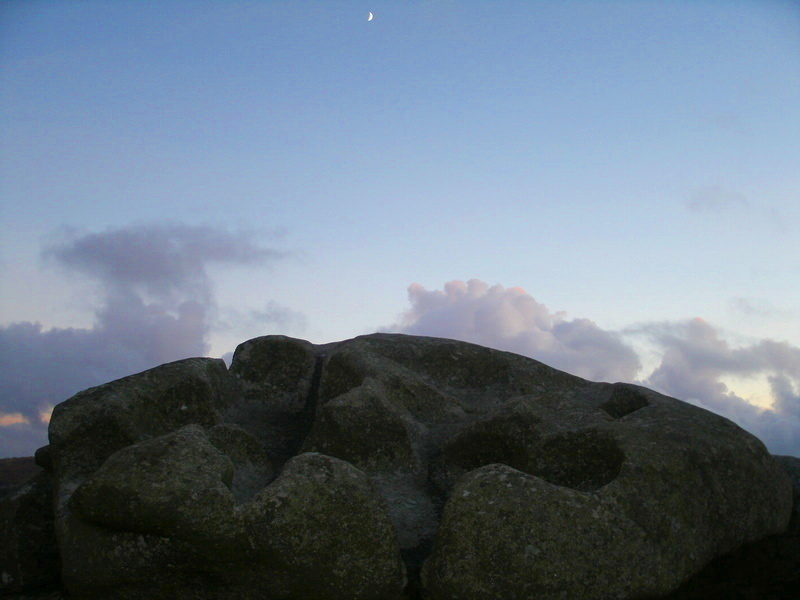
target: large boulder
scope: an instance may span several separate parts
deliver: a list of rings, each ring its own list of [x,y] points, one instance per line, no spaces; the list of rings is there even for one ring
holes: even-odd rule
[[[793,486],[793,492],[794,506],[789,526],[785,533],[791,533],[800,539],[800,457],[788,456],[783,456],[779,455],[774,457],[783,468],[789,476]],[[797,575],[800,576],[800,571]]]
[[[80,393],[57,407],[51,420],[49,457],[55,471],[56,529],[63,562],[62,575],[67,590],[76,597],[90,599],[227,599],[300,598],[362,599],[399,598],[405,585],[405,570],[386,505],[366,474],[340,459],[313,453],[298,454],[303,432],[314,418],[303,417],[309,387],[302,362],[308,343],[277,339],[274,357],[251,344],[237,354],[236,369],[228,372],[221,360],[188,358]],[[242,354],[254,364],[242,362]]]
[[[55,476],[56,527],[67,589],[79,598],[282,599],[504,598],[581,599],[657,597],[670,593],[715,558],[785,529],[792,510],[792,483],[761,442],[722,417],[638,386],[588,382],[524,357],[452,340],[376,333],[324,346],[280,336],[260,337],[238,346],[229,371],[220,360],[182,360],[81,393],[57,407],[51,420],[49,457]]]
[[[770,536],[713,560],[700,572],[688,580],[675,592],[663,598],[663,600],[753,600],[772,599],[779,600],[800,598],[800,457],[776,456],[776,460],[790,476],[794,487],[794,508],[789,526],[782,534]]]
[[[199,425],[188,425],[175,432],[129,446],[117,452],[75,490],[69,503],[73,522],[66,528],[68,545],[75,556],[66,561],[64,576],[68,589],[80,598],[226,598],[289,598],[374,599],[396,597],[404,585],[404,573],[394,531],[383,504],[366,475],[342,460],[309,452],[289,460],[279,477],[254,497],[236,507],[233,491],[234,463],[212,445]]]
[[[200,425],[188,425],[176,431],[123,448],[112,455],[74,491],[68,506],[80,519],[114,530],[139,532],[169,538],[194,540],[201,543],[224,533],[232,518],[235,501],[231,489],[234,472],[233,463],[209,441]]]
[[[269,336],[250,340],[239,345],[235,352],[230,371],[238,383],[241,393],[237,402],[228,407],[224,414],[226,421],[238,424],[259,441],[268,452],[274,465],[280,467],[289,459],[296,455],[313,421],[313,398],[317,391],[321,360],[314,346],[308,342],[281,336]]]
[[[243,507],[240,518],[248,549],[246,555],[248,564],[263,565],[267,575],[261,583],[269,598],[324,598],[333,600],[397,598],[405,584],[405,573],[397,545],[397,537],[382,500],[375,492],[367,476],[347,462],[317,453],[305,453],[288,460],[280,476],[250,503]]]
[[[685,404],[633,386],[611,386],[609,401],[591,393],[550,415],[535,401],[528,400],[530,411],[538,417],[539,440],[529,434],[526,446],[506,448],[507,456],[495,455],[487,466],[474,461],[449,495],[433,554],[422,573],[432,598],[468,597],[473,598],[555,598],[562,594],[575,599],[662,596],[717,555],[785,528],[791,505],[790,489],[782,473],[762,445],[730,422]],[[644,405],[615,419],[606,410],[618,392],[641,394]],[[463,432],[457,448],[480,447],[487,427],[474,427]],[[459,454],[445,446],[444,458],[463,468],[464,457],[472,458],[473,450]],[[511,440],[516,430],[502,420]]]

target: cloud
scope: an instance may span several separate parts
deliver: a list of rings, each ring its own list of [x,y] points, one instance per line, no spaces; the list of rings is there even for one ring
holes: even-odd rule
[[[452,338],[526,355],[559,369],[593,380],[636,382],[725,416],[760,438],[773,453],[800,455],[800,349],[788,343],[766,339],[741,347],[733,347],[713,325],[699,318],[676,322],[652,322],[629,327],[619,332],[606,331],[587,318],[567,319],[565,312],[552,312],[520,288],[506,288],[474,279],[467,282],[451,281],[441,290],[427,290],[419,284],[409,286],[408,293],[411,306],[388,331]],[[766,380],[773,402],[771,409],[756,406],[727,386],[726,376],[754,382]],[[656,367],[644,378],[637,378],[641,365],[638,352],[632,343],[643,336],[656,351]]]
[[[211,263],[253,265],[284,257],[286,253],[262,247],[252,242],[252,236],[241,232],[236,234],[209,226],[191,226],[178,223],[155,225],[139,224],[128,227],[80,235],[75,229],[65,228],[58,233],[59,240],[52,243],[42,252],[44,257],[72,270],[91,276],[104,283],[109,290],[139,291],[163,299],[188,294],[198,299],[208,297],[210,284],[205,267]]]
[[[687,208],[694,211],[714,211],[736,207],[746,207],[750,204],[744,195],[738,192],[718,186],[707,186],[697,190],[686,203]]]
[[[505,288],[499,285],[490,286],[479,280],[473,279],[468,282],[452,281],[445,284],[444,289],[429,291],[417,283],[407,288],[411,307],[390,330],[405,333],[458,339],[529,356],[557,368],[588,379],[607,381],[632,380],[641,367],[637,353],[616,334],[602,329],[589,319],[580,318],[568,320],[564,312],[552,312],[519,287]]]
[[[30,420],[26,417],[20,413],[5,413],[0,416],[0,426],[8,426],[18,424],[30,424]]]
[[[263,247],[250,234],[206,226],[191,226],[180,224],[139,224],[96,233],[62,229],[57,239],[45,248],[43,255],[50,264],[87,276],[99,283],[101,294],[92,328],[44,329],[39,323],[19,322],[0,327],[0,418],[11,420],[12,416],[21,415],[22,420],[3,426],[0,438],[0,456],[30,454],[46,442],[46,422],[41,418],[56,404],[85,388],[189,356],[202,356],[208,352],[207,335],[216,322],[217,308],[206,267],[213,263],[248,266],[265,265],[285,257],[286,253]],[[282,316],[281,307],[269,304],[262,320]]]
[[[741,297],[730,298],[728,304],[729,308],[734,311],[749,319],[789,319],[792,315],[792,311],[779,308],[774,306],[766,300]]]
[[[661,349],[662,355],[660,364],[642,383],[664,393],[709,409],[730,419],[760,438],[773,453],[800,455],[800,349],[789,344],[766,339],[742,348],[732,348],[712,325],[701,319],[697,318],[679,323],[653,323],[637,328]],[[771,410],[756,406],[729,389],[722,379],[730,375],[746,378],[767,377],[773,401]]]
[[[765,225],[773,232],[779,234],[787,234],[792,230],[791,221],[784,212],[777,207],[766,204],[759,200],[753,202],[740,192],[719,186],[707,186],[698,189],[684,202],[684,206],[692,212],[713,214],[717,215],[739,211],[748,218],[750,223],[759,221]]]
[[[785,415],[796,420],[800,420],[800,391],[796,388],[800,387],[793,384],[789,377],[782,374],[769,377],[770,384],[775,401],[774,406],[776,413]],[[799,379],[795,377],[795,383]]]

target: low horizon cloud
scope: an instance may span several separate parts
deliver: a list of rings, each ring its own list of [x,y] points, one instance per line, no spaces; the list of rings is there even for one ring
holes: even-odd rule
[[[208,354],[207,335],[220,321],[207,266],[211,264],[261,266],[286,258],[289,254],[258,245],[251,234],[212,227],[169,223],[132,225],[98,232],[82,232],[65,228],[41,253],[46,263],[89,278],[100,284],[101,296],[94,312],[94,324],[88,328],[53,328],[45,331],[40,323],[16,322],[0,327],[0,456],[27,456],[47,442],[47,425],[52,407],[84,389],[183,358]],[[270,302],[263,311],[253,311],[246,315],[251,323],[302,317]],[[224,311],[223,328],[231,326],[243,313]]]
[[[699,318],[678,322],[655,322],[637,325],[618,332],[604,330],[591,320],[583,318],[568,319],[563,311],[552,312],[519,287],[506,288],[473,279],[467,282],[450,280],[442,290],[428,290],[416,283],[407,287],[411,307],[386,331],[457,339],[527,356],[556,368],[593,381],[622,381],[640,384],[722,415],[759,437],[773,453],[800,456],[800,349],[787,343],[764,339],[744,348],[732,348],[712,325]],[[756,406],[729,389],[722,380],[726,375],[754,379],[766,378],[773,403],[771,409]],[[629,340],[642,335],[660,351],[660,362],[652,372],[642,377],[636,377],[643,368],[637,351]]]

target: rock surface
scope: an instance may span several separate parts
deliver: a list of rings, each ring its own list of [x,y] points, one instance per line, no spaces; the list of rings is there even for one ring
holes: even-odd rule
[[[8,593],[41,588],[59,580],[60,565],[55,536],[52,500],[52,479],[49,473],[41,471],[38,475],[10,490],[9,494],[0,502],[0,582],[0,591]]]
[[[591,383],[526,358],[457,341],[388,334],[376,334],[320,346],[281,336],[260,337],[238,346],[230,370],[218,359],[186,359],[82,392],[56,407],[50,424],[50,446],[41,458],[54,472],[55,521],[66,589],[77,598],[159,599],[288,598],[581,599],[662,597],[673,592],[714,559],[786,529],[792,510],[792,483],[758,440],[720,416],[635,385]]]
[[[672,594],[661,600],[794,600],[800,597],[800,458],[787,456],[775,456],[778,462],[791,477],[794,488],[794,508],[789,526],[783,534],[771,536],[716,559]]]

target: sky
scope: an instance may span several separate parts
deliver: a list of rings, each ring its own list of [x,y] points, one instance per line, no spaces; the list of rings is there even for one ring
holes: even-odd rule
[[[29,455],[44,444],[51,408],[80,390],[183,357],[229,357],[238,343],[260,335],[283,334],[323,343],[378,331],[449,337],[516,352],[593,381],[632,381],[724,415],[761,438],[772,453],[800,455],[800,3],[786,0],[562,1],[377,0],[369,1],[4,1],[0,3],[0,457]]]

